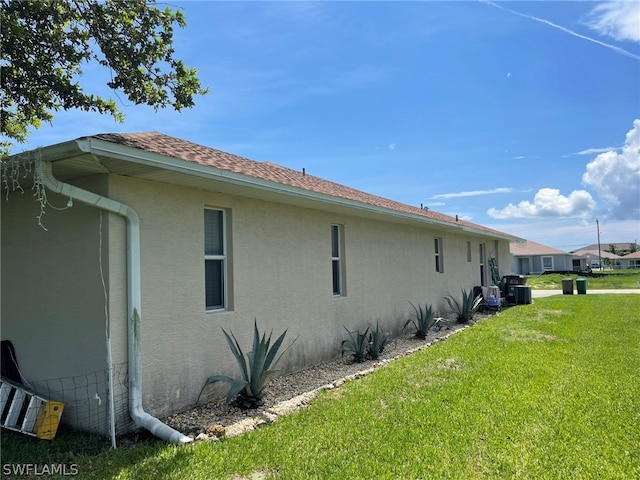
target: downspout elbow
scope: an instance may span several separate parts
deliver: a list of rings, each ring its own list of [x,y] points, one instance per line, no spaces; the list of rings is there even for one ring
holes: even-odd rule
[[[139,218],[136,211],[128,205],[60,181],[53,176],[51,162],[41,161],[39,167],[39,171],[44,185],[52,191],[69,197],[80,202],[121,216],[126,219],[127,231],[127,241],[128,319],[127,329],[128,341],[129,387],[129,413],[135,424],[146,429],[159,438],[172,443],[190,443],[192,439],[180,433],[144,411],[142,404],[142,381],[140,327],[141,297],[140,276],[140,237]]]

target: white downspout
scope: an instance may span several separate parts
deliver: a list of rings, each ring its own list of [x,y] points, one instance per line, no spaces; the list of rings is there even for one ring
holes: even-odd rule
[[[127,246],[128,322],[127,326],[128,338],[129,407],[130,415],[136,425],[144,428],[163,440],[173,443],[190,443],[192,439],[180,433],[144,411],[142,404],[142,381],[140,327],[141,301],[140,270],[140,235],[139,218],[136,211],[132,207],[102,196],[59,181],[53,176],[51,162],[40,161],[40,175],[45,186],[50,190],[91,206],[125,217],[127,228]]]

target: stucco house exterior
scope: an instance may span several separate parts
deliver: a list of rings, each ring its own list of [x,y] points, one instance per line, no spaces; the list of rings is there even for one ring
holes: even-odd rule
[[[526,275],[543,273],[546,271],[577,271],[584,270],[587,265],[584,259],[579,256],[548,246],[528,240],[523,241],[515,241],[510,244],[510,251],[512,256],[511,269],[513,273]]]
[[[640,268],[640,251],[635,251],[637,252],[630,253],[620,257],[616,262],[620,266],[618,267],[624,269],[635,268]]]
[[[602,267],[620,268],[620,262],[623,257],[604,250],[600,250],[596,249],[581,249],[573,252],[573,255],[585,259],[585,264],[591,268],[601,268],[600,261],[602,261]]]
[[[237,368],[221,330],[232,331],[249,351],[255,318],[261,331],[288,332],[285,344],[296,339],[279,366],[283,372],[294,371],[339,356],[345,326],[354,330],[375,322],[396,335],[411,312],[410,303],[429,303],[445,314],[444,295],[490,283],[489,259],[494,258],[501,275],[510,271],[510,244],[514,236],[428,210],[382,198],[268,162],[258,162],[155,132],[131,134],[99,134],[15,155],[3,160],[1,215],[1,338],[13,342],[22,374],[33,388],[66,403],[63,423],[113,436],[140,426],[171,442],[189,441],[158,419],[193,406],[206,378],[214,374],[237,376]]]
[[[613,243],[602,243],[599,245],[596,243],[582,247],[577,251],[595,251],[597,252],[600,247],[600,251],[604,251],[610,253],[614,253],[620,256],[624,256],[637,250],[637,242],[615,242]]]

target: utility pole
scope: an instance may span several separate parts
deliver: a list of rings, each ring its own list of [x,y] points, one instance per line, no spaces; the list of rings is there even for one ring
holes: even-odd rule
[[[599,267],[601,271],[603,270],[602,263],[601,251],[600,236],[599,223],[597,219],[596,218],[597,232],[598,245],[599,263]]]

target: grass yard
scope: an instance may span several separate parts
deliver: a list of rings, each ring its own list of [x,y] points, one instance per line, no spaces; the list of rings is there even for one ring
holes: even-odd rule
[[[48,443],[2,431],[2,466],[18,462],[43,463],[62,461],[76,463],[81,478],[158,479],[242,479],[247,478],[316,479],[543,479],[640,478],[640,295],[587,295],[538,298],[533,305],[515,306],[434,346],[394,362],[371,375],[323,394],[309,407],[259,430],[218,442],[176,446],[153,441],[92,455],[62,453],[56,446],[63,438]]]
[[[575,287],[575,278],[587,278],[587,293],[589,289],[640,289],[640,270],[636,269],[629,270],[612,270],[600,272],[595,270],[593,273],[600,276],[588,276],[576,274],[547,274],[527,277],[527,284],[534,289],[562,290],[562,279],[567,278],[573,278]]]

